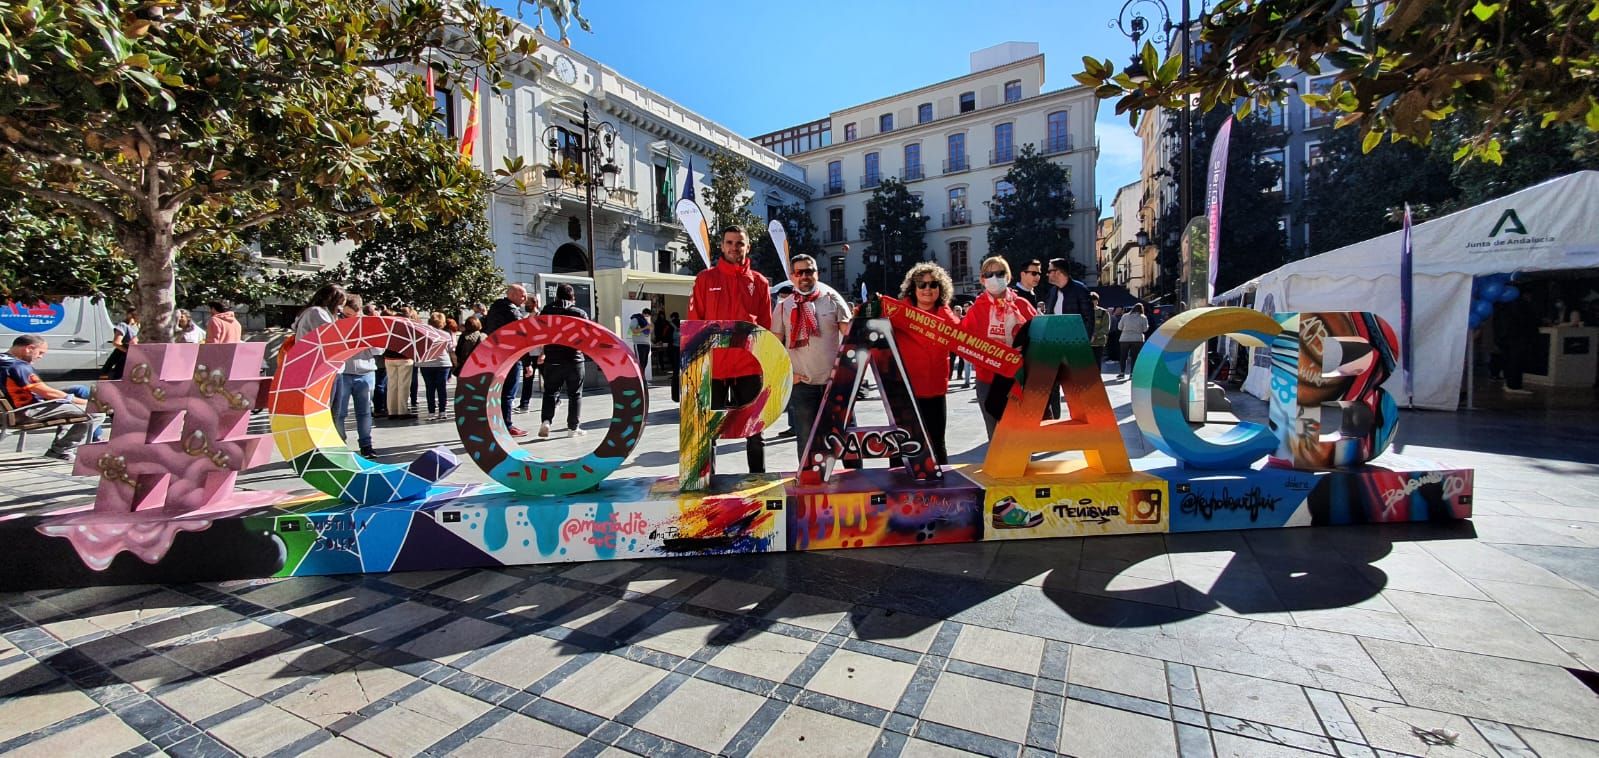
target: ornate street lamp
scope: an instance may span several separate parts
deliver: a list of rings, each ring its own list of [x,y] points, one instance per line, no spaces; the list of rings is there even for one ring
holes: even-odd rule
[[[1165,47],[1176,30],[1179,39],[1181,75],[1186,78],[1190,69],[1191,42],[1190,38],[1191,20],[1190,0],[1181,0],[1179,21],[1174,24],[1166,0],[1126,0],[1118,16],[1108,25],[1117,28],[1133,42],[1133,53],[1130,64],[1123,71],[1136,80],[1146,79],[1149,72],[1144,71],[1139,53],[1141,41],[1148,35],[1148,41],[1159,47]],[[1179,178],[1180,225],[1186,225],[1191,217],[1191,111],[1190,98],[1185,97],[1183,106],[1179,114],[1179,152],[1182,169]],[[1190,261],[1183,255],[1180,288],[1186,288]],[[1151,18],[1158,18],[1159,25],[1151,29]],[[1183,302],[1187,301],[1187,292],[1179,293]],[[1148,241],[1148,235],[1140,231],[1141,239]]]
[[[543,175],[551,197],[563,190],[566,182],[583,189],[585,198],[588,276],[592,280],[595,275],[594,214],[593,207],[597,196],[602,204],[606,196],[617,189],[621,171],[615,160],[618,131],[610,122],[592,122],[587,101],[583,105],[581,132],[575,135],[564,127],[551,125],[544,130],[542,140],[550,152],[550,162]]]

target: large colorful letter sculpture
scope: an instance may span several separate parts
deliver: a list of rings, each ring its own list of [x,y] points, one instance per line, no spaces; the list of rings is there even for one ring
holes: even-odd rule
[[[997,426],[982,468],[985,474],[998,478],[1016,478],[1032,473],[1031,455],[1036,452],[1083,450],[1089,468],[1103,473],[1126,473],[1132,470],[1127,452],[1097,366],[1080,315],[1037,316],[1029,325],[1025,380],[1021,401],[1009,403]],[[1041,421],[1051,394],[1058,385],[1065,395],[1070,419]]]
[[[442,446],[424,453],[408,465],[384,464],[365,459],[347,447],[328,407],[342,361],[364,350],[392,350],[418,360],[436,358],[450,347],[448,334],[408,319],[368,316],[328,323],[299,339],[280,360],[275,389],[271,392],[272,430],[278,450],[300,477],[316,489],[352,504],[379,504],[419,498],[458,465],[455,456]]]
[[[174,514],[200,510],[232,495],[238,472],[266,463],[271,458],[265,436],[247,434],[248,420],[267,379],[260,371],[265,343],[242,343],[237,345],[139,344],[129,349],[124,380],[98,383],[94,402],[116,409],[116,423],[109,441],[82,446],[73,473],[100,476],[96,497],[96,511],[118,513],[159,508]]]
[[[1386,449],[1397,427],[1398,403],[1380,386],[1396,369],[1394,330],[1376,314],[1355,312],[1315,313],[1279,313],[1275,318],[1284,328],[1272,341],[1270,421],[1279,443],[1275,457],[1300,470],[1321,470],[1352,467],[1370,461]],[[1323,434],[1323,406],[1333,405],[1342,412],[1337,434]],[[1336,368],[1329,373],[1324,366],[1330,357]]]
[[[477,347],[461,370],[455,397],[456,419],[462,444],[473,461],[496,481],[516,492],[537,495],[571,494],[592,489],[623,464],[640,439],[648,409],[643,376],[631,347],[610,331],[593,322],[569,316],[531,316],[498,329]],[[515,362],[530,350],[551,344],[577,349],[594,360],[610,384],[613,410],[611,424],[597,448],[581,459],[551,463],[527,453],[509,434],[499,407],[505,372],[518,369]]]
[[[682,491],[698,491],[707,487],[714,472],[716,439],[740,439],[759,434],[782,415],[792,390],[792,365],[785,348],[774,334],[754,324],[738,321],[684,321],[681,330],[680,476],[679,486]],[[751,353],[761,366],[762,390],[753,402],[737,408],[718,408],[724,398],[713,398],[712,355],[718,349],[742,350]]]
[[[798,477],[802,483],[813,484],[828,480],[839,461],[897,457],[904,459],[907,470],[915,481],[930,481],[942,478],[942,472],[935,457],[912,393],[888,319],[855,319],[842,346],[824,394],[813,430],[795,430],[808,435]],[[861,359],[866,359],[876,375],[890,426],[874,428],[850,427],[849,423],[863,375]]]
[[[1201,439],[1189,426],[1182,408],[1181,384],[1191,353],[1213,337],[1229,335],[1250,346],[1263,347],[1283,329],[1273,318],[1252,309],[1230,307],[1192,310],[1174,316],[1151,335],[1132,374],[1132,403],[1136,422],[1147,440],[1156,448],[1194,469],[1244,468],[1277,449],[1277,439],[1266,425],[1246,421],[1214,439]]]

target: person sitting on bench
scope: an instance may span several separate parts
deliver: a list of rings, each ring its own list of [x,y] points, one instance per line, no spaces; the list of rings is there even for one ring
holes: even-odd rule
[[[71,461],[75,459],[75,449],[97,431],[104,418],[102,414],[91,413],[88,408],[88,388],[77,384],[64,390],[52,387],[40,380],[32,366],[33,362],[44,356],[48,350],[47,339],[33,334],[24,334],[15,338],[9,352],[0,355],[0,380],[21,424],[58,422],[75,419],[63,434],[58,435],[45,455],[58,460]]]

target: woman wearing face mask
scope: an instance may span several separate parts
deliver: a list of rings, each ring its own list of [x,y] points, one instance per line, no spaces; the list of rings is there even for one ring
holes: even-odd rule
[[[1035,308],[1008,286],[1011,278],[1009,264],[1003,257],[995,256],[983,261],[980,269],[984,291],[972,305],[961,322],[961,327],[969,333],[1006,345],[1012,345],[1017,334],[1037,313]],[[982,411],[988,435],[991,440],[998,419],[988,411],[988,396],[996,374],[980,365],[973,365],[976,372],[976,399]]]

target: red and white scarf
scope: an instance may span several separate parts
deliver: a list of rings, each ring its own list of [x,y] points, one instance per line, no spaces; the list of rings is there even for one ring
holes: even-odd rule
[[[794,303],[788,333],[788,348],[796,348],[806,346],[810,338],[819,334],[818,320],[814,301],[820,297],[822,291],[818,288],[806,295],[797,291],[793,293]]]
[[[1010,345],[1021,323],[1020,312],[1016,302],[1017,295],[1014,290],[1007,288],[1001,296],[995,296],[985,293],[990,299],[989,321],[987,335],[989,339]]]

